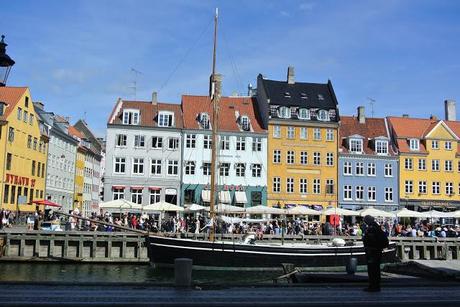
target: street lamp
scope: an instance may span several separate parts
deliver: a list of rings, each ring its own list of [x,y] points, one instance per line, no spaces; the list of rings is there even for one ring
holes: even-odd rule
[[[7,44],[4,41],[5,36],[3,35],[1,36],[0,47],[0,87],[5,86],[6,84],[7,79],[12,66],[15,64],[15,61],[10,58],[6,53],[6,48]]]

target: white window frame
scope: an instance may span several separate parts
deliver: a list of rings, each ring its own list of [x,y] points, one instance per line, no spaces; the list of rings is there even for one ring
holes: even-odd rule
[[[126,158],[124,157],[114,157],[114,166],[113,170],[114,174],[125,174],[126,172]],[[117,165],[119,169],[120,170],[123,168],[123,171],[118,171],[117,170]],[[123,158],[123,162],[122,160]]]
[[[185,147],[188,148],[196,148],[196,141],[197,137],[196,134],[186,134],[186,142]]]
[[[163,147],[163,137],[159,136],[152,136],[151,139],[151,147],[154,149],[162,149]],[[155,143],[154,141],[155,139]]]
[[[299,183],[299,190],[300,194],[308,194],[308,180],[305,178],[300,178]]]
[[[418,184],[418,193],[421,194],[427,194],[427,181],[419,181]]]
[[[237,136],[236,139],[236,150],[239,151],[245,151],[246,149],[246,137],[241,136]]]
[[[281,178],[279,177],[273,177],[272,182],[272,187],[273,193],[280,193],[281,191]]]
[[[353,194],[353,190],[351,185],[344,185],[343,194],[343,199],[349,201],[353,200],[352,196]]]
[[[393,177],[393,165],[390,163],[386,163],[384,167],[384,177]]]
[[[409,139],[409,147],[411,151],[419,151],[420,149],[420,140],[418,139]]]
[[[252,164],[251,167],[252,173],[252,177],[256,178],[260,178],[261,176],[262,169],[262,165],[257,163],[256,164]]]
[[[322,110],[322,109],[317,112],[317,119],[320,121],[330,121],[329,111],[325,110]]]
[[[123,112],[123,116],[122,121],[124,125],[139,125],[140,119],[140,111],[135,109],[124,109]]]
[[[355,167],[355,175],[358,176],[363,176],[365,175],[364,170],[364,162],[356,162]]]
[[[437,140],[432,140],[431,143],[431,148],[435,150],[438,150],[439,148],[439,141]]]
[[[300,131],[299,133],[300,139],[304,140],[308,139],[308,129],[305,127],[300,127]]]
[[[185,161],[185,175],[195,175],[196,169],[196,162],[194,161]]]
[[[203,135],[203,148],[206,149],[212,149],[212,136],[210,135]]]
[[[287,138],[290,139],[295,139],[295,127],[292,126],[288,126],[287,129]]]
[[[145,171],[144,158],[136,157],[132,159],[132,174],[136,176],[144,175]],[[137,167],[137,171],[135,171],[136,169]]]
[[[112,191],[112,200],[124,199],[125,193],[124,194],[125,188],[119,188],[121,189],[113,188]]]
[[[446,151],[447,150],[452,150],[452,142],[450,141],[445,141],[444,146]]]
[[[375,177],[376,175],[376,164],[372,162],[367,164],[367,176],[370,176]]]
[[[385,187],[385,196],[384,201],[388,203],[391,202],[393,202],[393,188],[391,187]]]
[[[300,154],[300,164],[303,165],[308,165],[308,152],[306,151],[301,151]]]
[[[175,137],[169,137],[168,140],[168,150],[175,150],[179,149],[179,138]]]
[[[454,186],[453,182],[446,182],[445,185],[445,194],[449,196],[454,195]]]
[[[317,166],[321,166],[321,152],[314,152],[313,155],[313,165]]]
[[[262,150],[262,138],[260,137],[253,137],[252,140],[252,151],[255,152],[261,152]]]
[[[321,136],[321,128],[314,128],[313,131],[313,137],[314,135],[313,139],[316,141],[318,141],[322,139]]]
[[[453,172],[453,161],[451,160],[445,160],[444,170],[447,172]]]
[[[436,182],[432,182],[432,194],[435,195],[440,195],[440,182],[434,181]]]
[[[145,135],[135,135],[134,138],[134,147],[137,148],[145,148]]]
[[[142,204],[143,200],[143,189],[131,189],[131,201],[134,203],[138,204]]]
[[[326,129],[326,141],[334,141],[334,130],[332,129]]]
[[[150,190],[149,193],[149,202],[150,204],[154,204],[160,202],[161,200],[161,190],[159,189],[155,190]]]
[[[158,114],[158,126],[161,127],[174,127],[175,123],[174,112],[166,111],[159,111]]]
[[[356,186],[355,189],[355,200],[358,201],[363,201],[364,199],[364,186]]]
[[[388,149],[388,141],[384,140],[376,140],[375,144],[376,154],[379,155],[388,155],[389,150]]]
[[[222,135],[218,138],[220,138],[220,142],[219,146],[220,150],[230,150],[230,136],[226,135]]]
[[[294,193],[294,178],[290,177],[289,176],[286,180],[286,192],[289,193]]]
[[[246,164],[244,163],[235,163],[235,171],[236,177],[245,177],[246,175]]]
[[[277,114],[278,112],[278,117],[281,118],[289,119],[291,116],[290,108],[289,107],[281,106],[278,109]]]
[[[313,194],[321,194],[321,180],[319,179],[313,179]]]
[[[432,161],[432,171],[439,172],[440,170],[440,160],[435,159],[433,160]]]
[[[421,171],[426,171],[426,159],[422,158],[421,158],[419,159],[418,160],[418,170]]]
[[[298,118],[302,120],[310,120],[310,110],[306,108],[299,108],[298,111]]]
[[[162,174],[162,160],[160,159],[151,159],[150,168],[150,175],[157,176]]]
[[[361,139],[351,138],[349,141],[349,151],[350,153],[361,154],[363,153],[363,140]]]
[[[273,163],[277,163],[277,164],[281,163],[281,150],[277,149],[273,150]]]
[[[329,152],[327,153],[326,154],[326,166],[334,166],[334,153]]]
[[[288,150],[286,156],[286,163],[291,165],[295,163],[295,151],[291,150]]]
[[[404,166],[405,170],[413,170],[413,158],[405,158],[404,161]]]
[[[179,174],[179,161],[177,160],[167,160],[167,175],[170,176],[178,176]]]
[[[273,138],[281,138],[281,126],[278,125],[274,125],[273,128]]]
[[[413,180],[405,180],[405,194],[413,194]]]
[[[118,147],[126,147],[127,145],[127,135],[125,134],[116,134],[115,139],[115,146]]]
[[[376,187],[374,186],[369,186],[367,190],[368,194],[367,196],[367,200],[371,202],[375,202],[376,200]]]
[[[348,161],[345,161],[343,165],[343,175],[346,176],[351,176],[353,175],[352,166],[352,162]]]

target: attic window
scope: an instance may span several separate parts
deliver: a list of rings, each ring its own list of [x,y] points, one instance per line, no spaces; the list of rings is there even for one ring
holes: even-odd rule
[[[284,95],[284,97],[289,98],[291,98],[291,96],[289,92],[285,92]]]
[[[353,138],[349,140],[349,151],[352,153],[362,153],[363,151],[363,140],[361,139],[357,139]]]
[[[329,116],[329,112],[325,110],[319,110],[317,115],[317,119],[321,121],[328,121],[330,120]]]
[[[415,151],[419,151],[420,147],[420,143],[418,139],[411,139],[409,140],[410,150]]]
[[[241,116],[240,121],[240,123],[242,130],[247,131],[251,130],[250,129],[250,121],[248,117],[249,116]]]
[[[298,117],[299,119],[303,119],[305,120],[310,119],[310,113],[308,109],[304,108],[299,108],[298,113]]]
[[[200,124],[203,129],[209,129],[210,127],[210,122],[209,115],[206,113],[200,113],[199,118],[199,122]]]
[[[278,109],[278,116],[281,118],[290,118],[290,109],[287,107],[286,107],[283,106]]]
[[[133,109],[125,109],[123,112],[123,124],[128,125],[138,125],[139,123],[140,114],[139,110]]]
[[[388,153],[388,141],[382,140],[377,140],[375,144],[375,152],[379,155],[387,155]]]
[[[160,111],[158,115],[158,126],[161,127],[173,127],[174,125],[174,113],[165,111]]]
[[[302,93],[300,94],[302,99],[308,99],[308,97],[306,93]]]
[[[323,101],[324,100],[324,96],[322,94],[318,94],[318,96],[317,94],[318,100]]]

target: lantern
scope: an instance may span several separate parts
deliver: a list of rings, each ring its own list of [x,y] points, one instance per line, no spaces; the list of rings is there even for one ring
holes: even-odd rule
[[[0,86],[5,86],[6,84],[7,79],[12,66],[15,64],[15,61],[10,58],[6,53],[6,48],[7,44],[4,41],[5,36],[3,35],[1,36],[0,47]]]

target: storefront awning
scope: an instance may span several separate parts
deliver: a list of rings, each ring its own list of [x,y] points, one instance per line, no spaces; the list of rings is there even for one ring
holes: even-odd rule
[[[157,191],[161,190],[161,187],[151,187],[153,186],[149,187],[149,190]]]
[[[141,186],[131,186],[131,188],[129,189],[134,190],[142,190],[145,188]]]
[[[210,190],[202,190],[201,195],[203,203],[204,202],[208,202],[209,204],[210,200]]]
[[[116,185],[112,186],[112,189],[125,189],[125,186],[119,185]]]
[[[220,191],[219,194],[219,203],[227,204],[231,203],[230,191]]]
[[[246,192],[242,191],[236,191],[235,194],[235,201],[236,203],[245,204],[247,203],[247,199]]]

